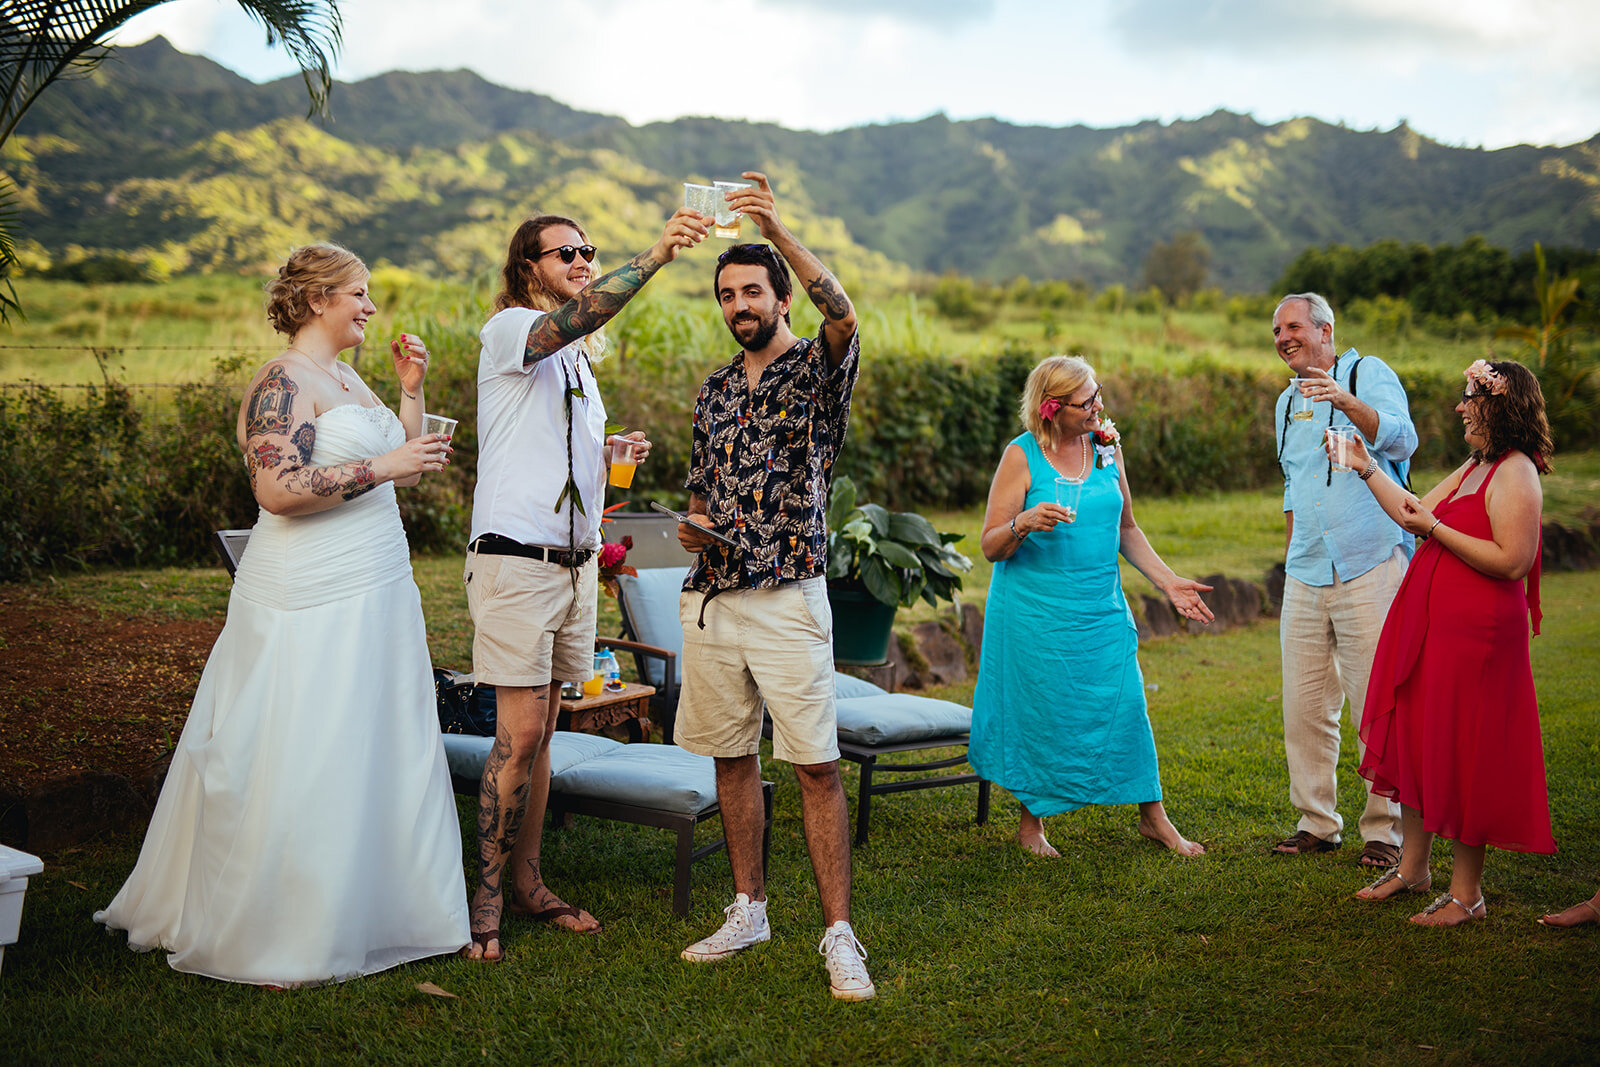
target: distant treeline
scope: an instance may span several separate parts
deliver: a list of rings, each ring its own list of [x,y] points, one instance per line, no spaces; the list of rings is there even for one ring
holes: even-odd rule
[[[1469,315],[1478,323],[1512,322],[1537,325],[1541,314],[1532,280],[1536,273],[1535,252],[1531,249],[1515,255],[1474,235],[1458,245],[1434,246],[1385,239],[1358,249],[1340,244],[1305,249],[1291,263],[1277,282],[1276,293],[1315,291],[1328,298],[1337,315],[1360,301],[1401,300],[1419,315],[1449,322]],[[1544,249],[1548,270],[1552,276],[1576,276],[1580,282],[1580,293],[1592,298],[1600,289],[1600,252],[1570,246]]]

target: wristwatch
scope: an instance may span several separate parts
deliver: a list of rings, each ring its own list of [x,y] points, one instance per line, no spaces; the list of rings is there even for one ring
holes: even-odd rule
[[[1015,539],[1019,542],[1025,540],[1028,532],[1018,532],[1015,525],[1015,517],[1009,523],[1010,530]]]

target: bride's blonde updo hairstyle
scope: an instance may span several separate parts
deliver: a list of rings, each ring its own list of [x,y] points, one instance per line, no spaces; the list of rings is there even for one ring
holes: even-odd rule
[[[266,285],[266,313],[275,331],[291,337],[313,317],[312,300],[325,300],[336,290],[361,284],[368,271],[364,263],[349,250],[332,243],[316,243],[296,249],[278,270],[277,277]]]

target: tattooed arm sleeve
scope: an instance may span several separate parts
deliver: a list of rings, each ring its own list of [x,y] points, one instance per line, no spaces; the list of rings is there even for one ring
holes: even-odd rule
[[[617,314],[666,262],[655,258],[650,249],[637,255],[625,265],[597,279],[555,311],[541,317],[529,333],[523,361],[524,368],[529,367],[578,339],[596,331]]]
[[[315,441],[314,407],[282,364],[272,364],[245,398],[242,422],[244,457],[256,500],[267,512],[283,515],[306,514],[325,510],[368,491],[388,479],[379,475],[373,458],[332,466],[315,467],[309,464]]]
[[[856,314],[852,303],[837,280],[815,255],[803,246],[785,228],[773,238],[774,247],[784,256],[794,273],[798,289],[803,289],[823,317],[823,336],[830,360],[836,367],[843,361],[850,341],[857,329]]]

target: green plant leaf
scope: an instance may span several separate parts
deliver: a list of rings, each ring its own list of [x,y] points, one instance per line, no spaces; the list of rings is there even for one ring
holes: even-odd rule
[[[901,593],[902,585],[898,575],[880,560],[874,557],[867,557],[861,560],[861,577],[868,592],[881,602],[893,606],[900,606],[902,602]]]
[[[905,569],[921,569],[922,563],[917,553],[911,549],[896,541],[884,540],[877,543],[876,548],[878,553],[892,566]]]
[[[922,516],[914,513],[897,512],[889,515],[889,524],[888,535],[898,541],[935,547],[941,544],[940,535],[931,522]]]
[[[857,492],[854,482],[847,476],[842,476],[835,479],[832,486],[826,519],[829,530],[840,530],[848,521],[855,508]]]
[[[872,527],[877,536],[881,538],[889,536],[889,513],[882,506],[868,503],[860,506],[860,511]]]

